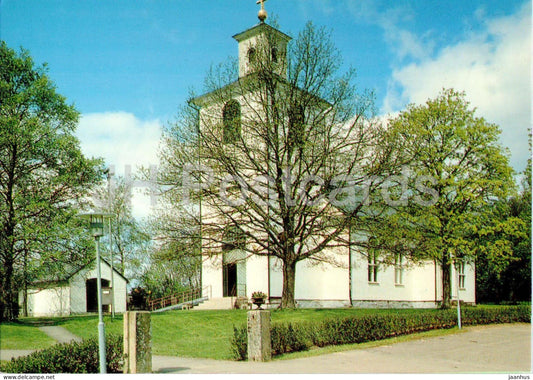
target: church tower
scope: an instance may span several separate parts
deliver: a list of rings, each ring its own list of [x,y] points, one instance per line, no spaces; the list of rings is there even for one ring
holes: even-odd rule
[[[264,22],[267,16],[264,6],[264,0],[258,1],[262,7],[258,15],[260,23],[245,31],[237,34],[233,38],[238,42],[239,56],[239,78],[242,78],[259,70],[266,65],[274,72],[285,79],[287,75],[287,45],[292,38]]]

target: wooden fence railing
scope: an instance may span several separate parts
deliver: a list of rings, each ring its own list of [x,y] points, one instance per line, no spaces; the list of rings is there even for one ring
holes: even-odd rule
[[[190,302],[197,299],[202,298],[202,288],[192,288],[192,289],[185,291],[177,293],[164,297],[152,300],[148,300],[148,308],[152,311],[166,307],[184,303]]]

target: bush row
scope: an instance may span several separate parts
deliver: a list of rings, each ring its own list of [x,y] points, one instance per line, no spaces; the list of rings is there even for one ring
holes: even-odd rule
[[[99,373],[99,351],[97,337],[86,341],[57,344],[47,349],[41,350],[24,357],[15,358],[5,364],[1,367],[2,372],[11,373],[67,373],[71,374],[88,373]],[[106,338],[106,351],[107,373],[123,373],[123,340],[122,336],[116,335],[108,335]]]
[[[397,336],[436,329],[450,328],[457,325],[457,312],[453,309],[447,310],[424,310],[412,313],[400,313],[393,311],[381,314],[357,316],[324,320],[287,323],[273,323],[271,330],[272,355],[306,350],[313,346],[323,347],[323,346],[365,342],[379,340]],[[501,307],[481,308],[475,307],[462,309],[462,325],[520,322],[531,323],[531,306],[514,306],[512,307]],[[245,326],[240,328],[234,327],[234,335],[232,339],[233,354],[237,360],[246,360],[247,352],[247,331]]]

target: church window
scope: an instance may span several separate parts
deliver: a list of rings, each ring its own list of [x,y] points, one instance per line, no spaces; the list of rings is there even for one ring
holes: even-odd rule
[[[377,283],[378,281],[378,254],[376,250],[370,250],[368,254],[368,282],[373,283]]]
[[[404,272],[403,263],[403,255],[398,253],[395,257],[395,285],[403,285],[403,270]]]
[[[273,47],[271,50],[271,58],[273,63],[277,63],[278,61],[278,51],[276,47]]]
[[[251,66],[255,65],[257,60],[257,52],[255,48],[254,47],[250,47],[248,51],[248,61]]]
[[[239,139],[241,132],[241,108],[239,103],[235,100],[231,100],[224,106],[223,111],[223,141],[228,144],[235,143]]]

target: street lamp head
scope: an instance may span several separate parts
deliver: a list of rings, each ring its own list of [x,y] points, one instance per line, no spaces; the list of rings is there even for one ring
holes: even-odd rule
[[[104,235],[104,219],[112,218],[112,214],[93,212],[82,214],[80,216],[89,220],[90,226],[90,230],[92,234],[95,238],[100,237]]]

